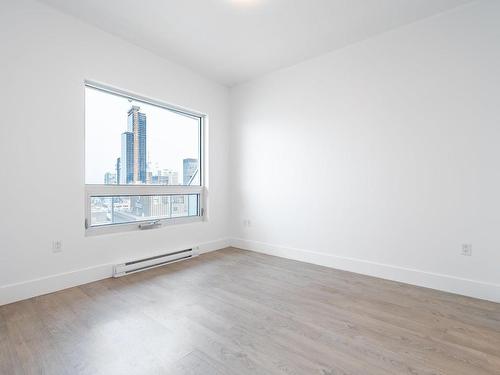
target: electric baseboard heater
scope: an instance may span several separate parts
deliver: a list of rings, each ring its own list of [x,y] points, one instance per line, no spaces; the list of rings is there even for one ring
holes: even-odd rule
[[[192,248],[190,249],[181,250],[137,260],[115,265],[113,269],[113,277],[119,277],[138,272],[166,265],[168,264],[185,260],[192,258],[198,255]]]

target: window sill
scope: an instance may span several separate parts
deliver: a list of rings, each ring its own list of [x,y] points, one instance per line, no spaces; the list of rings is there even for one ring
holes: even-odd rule
[[[201,222],[206,221],[203,216],[193,216],[189,217],[183,217],[168,219],[159,220],[159,225],[149,228],[145,229],[141,229],[139,225],[154,221],[150,220],[141,222],[128,223],[120,224],[114,224],[90,227],[85,230],[85,236],[87,237],[103,235],[120,233],[136,231],[146,231],[153,230],[166,227],[173,225],[178,225]]]

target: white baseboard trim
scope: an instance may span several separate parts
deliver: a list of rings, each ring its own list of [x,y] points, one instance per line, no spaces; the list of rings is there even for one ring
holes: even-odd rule
[[[202,254],[222,249],[231,246],[231,239],[229,238],[224,238],[218,240],[204,243],[197,245],[198,249],[198,254]]]
[[[85,284],[107,278],[112,277],[113,264],[104,264],[43,277],[11,284],[0,286],[0,306],[22,300]],[[230,246],[230,240],[226,238],[218,240],[194,245],[191,248],[197,248],[198,253],[201,254],[217,250]]]
[[[368,275],[410,284],[416,285],[496,302],[500,302],[500,285],[491,283],[396,266],[352,258],[332,255],[301,249],[291,248],[255,241],[233,238],[226,238],[196,245],[199,254],[207,253],[230,246],[276,256]],[[22,300],[54,292],[107,278],[112,276],[112,264],[103,264],[95,266],[11,284],[0,286],[0,306]]]
[[[112,264],[104,264],[96,266],[48,276],[21,282],[0,286],[0,306],[22,300],[50,293],[88,283],[111,277],[112,275]]]
[[[353,272],[400,282],[434,289],[487,300],[495,302],[500,302],[500,285],[492,283],[462,278],[450,275],[441,274],[364,260],[321,253],[302,249],[284,247],[256,241],[236,238],[231,240],[231,246],[242,249],[309,263]]]

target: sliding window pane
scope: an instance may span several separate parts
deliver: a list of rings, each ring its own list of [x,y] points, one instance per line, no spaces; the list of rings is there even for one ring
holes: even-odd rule
[[[91,197],[91,226],[97,226],[138,222],[161,219],[166,219],[195,216],[199,216],[199,194],[159,195],[135,196],[95,196]]]

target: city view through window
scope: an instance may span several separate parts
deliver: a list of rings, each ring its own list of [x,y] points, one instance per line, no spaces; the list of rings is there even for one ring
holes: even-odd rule
[[[87,185],[142,186],[200,186],[200,118],[191,116],[150,104],[137,101],[87,86],[85,90],[85,111],[86,157],[85,179]],[[117,195],[99,194],[90,198],[90,225],[94,226],[179,217],[195,216],[199,215],[199,194],[171,194]]]

